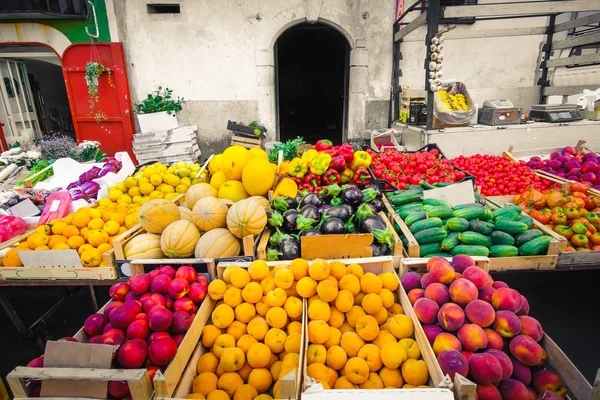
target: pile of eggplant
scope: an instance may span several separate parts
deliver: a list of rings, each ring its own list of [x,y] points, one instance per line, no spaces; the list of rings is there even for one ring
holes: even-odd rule
[[[381,192],[377,186],[369,186],[362,190],[353,185],[342,185],[333,184],[325,187],[317,193],[310,193],[293,198],[281,196],[274,199],[271,205],[271,209],[268,213],[268,226],[271,230],[267,252],[267,261],[286,260],[291,260],[302,257],[300,247],[300,237],[305,236],[311,236],[333,234],[372,233],[374,237],[372,246],[374,256],[390,255],[394,244],[393,234],[384,220],[377,214],[384,209]]]

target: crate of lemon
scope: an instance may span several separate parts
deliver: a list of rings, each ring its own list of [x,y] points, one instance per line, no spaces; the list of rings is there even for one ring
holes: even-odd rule
[[[214,309],[201,335],[201,340],[188,365],[174,394],[175,398],[222,400],[286,398],[338,396],[379,398],[399,396],[450,400],[453,396],[449,389],[441,388],[443,381],[442,371],[394,271],[391,256],[359,259],[270,262],[259,260],[249,263],[222,263],[217,267],[218,279],[209,284],[208,293]]]

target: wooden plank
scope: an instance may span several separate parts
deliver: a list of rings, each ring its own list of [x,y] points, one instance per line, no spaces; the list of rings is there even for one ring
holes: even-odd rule
[[[589,54],[585,55],[568,57],[545,61],[545,67],[549,67],[568,66],[578,64],[582,64],[595,63],[600,62],[600,53],[595,54]]]
[[[581,26],[593,24],[600,21],[600,12],[594,14],[572,20],[567,22],[556,24],[554,28],[554,32],[558,32],[562,31],[567,30]]]
[[[253,235],[248,235],[243,238],[242,242],[243,246],[244,256],[250,256],[254,257],[254,244],[255,244]]]
[[[113,280],[117,278],[116,268],[112,267],[76,268],[55,268],[33,267],[0,267],[0,279],[7,280],[25,280],[29,279],[36,280],[46,279],[51,280]]]
[[[468,29],[456,29],[443,35],[445,40],[469,39],[480,38],[492,38],[516,36],[545,35],[547,29],[544,25],[543,27],[530,27],[499,29],[480,30]]]
[[[597,266],[600,259],[600,251],[576,251],[566,252],[562,251],[559,255],[556,268],[558,269],[568,267],[573,267],[574,269],[578,267],[593,266]]]
[[[404,26],[400,31],[396,33],[394,37],[394,41],[396,42],[400,40],[427,22],[427,11],[425,11],[407,25]]]
[[[265,228],[261,236],[261,238],[257,246],[256,255],[256,259],[261,260],[265,260],[267,259],[266,254],[268,244],[271,233],[271,231],[269,228]]]
[[[400,228],[404,236],[405,236],[409,243],[405,254],[409,257],[420,257],[420,246],[414,237],[408,226],[406,224],[398,214],[394,214],[394,221]]]
[[[600,32],[596,32],[598,33],[594,33],[578,36],[560,41],[552,42],[552,50],[555,50],[568,48],[593,43],[600,42]],[[600,8],[600,6],[597,7]]]
[[[573,393],[576,399],[581,400],[585,400],[589,399],[592,393],[592,387],[586,379],[571,361],[552,339],[545,333],[544,336],[540,343],[546,352],[550,366],[562,377],[569,391]]]
[[[546,15],[556,13],[572,12],[591,11],[600,11],[600,3],[596,0],[570,0],[561,2],[551,1],[538,1],[526,3],[522,2],[517,5],[509,3],[504,3],[484,5],[460,6],[456,6],[442,7],[441,18],[464,18],[475,17],[498,16],[521,15],[528,15],[532,16],[539,15]]]
[[[597,89],[597,85],[591,84],[587,85],[562,86],[552,86],[544,88],[544,96],[549,96],[558,95],[567,96],[574,95],[582,93],[584,89],[594,90]]]

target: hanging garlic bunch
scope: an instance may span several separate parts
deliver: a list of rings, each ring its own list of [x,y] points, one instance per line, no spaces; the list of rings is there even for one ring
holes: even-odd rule
[[[441,83],[441,79],[443,76],[442,67],[443,55],[442,50],[443,48],[444,38],[443,34],[439,34],[431,39],[430,48],[430,61],[428,65],[429,73],[429,77],[428,81],[430,90],[436,92],[440,89]]]

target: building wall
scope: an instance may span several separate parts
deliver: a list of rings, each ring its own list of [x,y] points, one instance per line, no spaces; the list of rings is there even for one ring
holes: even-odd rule
[[[124,42],[133,102],[137,102],[158,86],[167,86],[188,101],[179,116],[180,123],[199,125],[199,142],[204,149],[221,150],[229,143],[229,134],[226,129],[227,119],[248,122],[268,113],[274,91],[265,88],[273,78],[272,70],[262,68],[263,64],[273,63],[272,56],[258,52],[265,41],[274,43],[278,34],[285,30],[285,25],[273,35],[269,33],[279,21],[292,21],[292,25],[312,17],[312,10],[320,10],[321,15],[335,13],[349,21],[339,27],[342,32],[360,31],[365,36],[356,43],[351,43],[351,47],[367,49],[361,55],[365,68],[354,71],[355,82],[364,79],[364,87],[354,88],[358,105],[353,105],[357,120],[354,125],[362,128],[349,133],[350,137],[360,135],[364,129],[387,126],[388,107],[391,72],[391,40],[395,6],[395,0],[208,0],[180,0],[181,14],[148,14],[146,8],[147,0],[110,1],[106,4],[114,9],[118,41]],[[275,126],[268,126],[270,136],[275,133]]]

